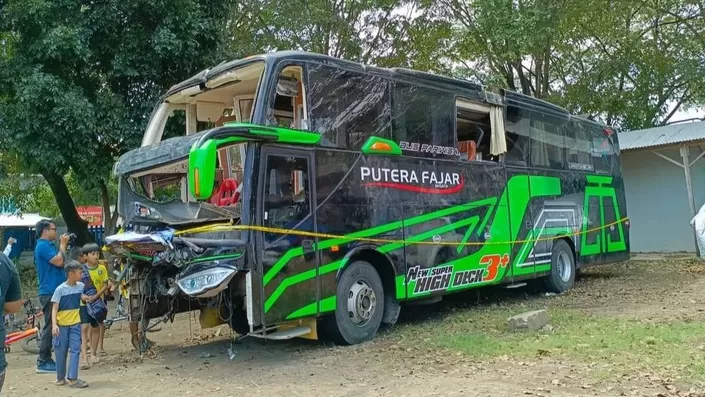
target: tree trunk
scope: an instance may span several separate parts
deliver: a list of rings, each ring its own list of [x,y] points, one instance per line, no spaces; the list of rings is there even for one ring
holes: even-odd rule
[[[88,223],[79,216],[72,198],[63,176],[52,171],[42,170],[40,172],[49,185],[53,193],[62,216],[67,226],[69,233],[75,233],[77,237],[77,244],[82,245],[90,242],[94,242],[94,237],[88,230]]]
[[[116,225],[118,217],[117,205],[115,211],[111,213],[110,206],[110,199],[108,190],[107,186],[102,179],[100,183],[101,198],[103,210],[104,218],[103,216],[104,228],[104,232],[105,236],[113,235],[116,231]]]

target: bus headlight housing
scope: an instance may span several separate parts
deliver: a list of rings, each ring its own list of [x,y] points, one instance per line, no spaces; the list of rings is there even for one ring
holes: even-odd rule
[[[197,297],[207,297],[214,296],[226,288],[228,283],[237,272],[237,270],[232,268],[219,267],[215,267],[190,274],[181,278],[177,278],[176,282],[180,289],[187,295]]]

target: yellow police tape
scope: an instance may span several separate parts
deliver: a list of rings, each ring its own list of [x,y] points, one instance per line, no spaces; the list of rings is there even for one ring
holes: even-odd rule
[[[485,245],[499,245],[546,241],[554,240],[556,236],[510,241],[464,242],[466,243],[458,242],[409,241],[405,240],[372,238],[364,237],[355,237],[323,233],[311,232],[289,229],[277,228],[249,225],[234,225],[231,220],[230,222],[199,227],[178,231],[174,235],[182,235],[189,234],[239,230],[244,231],[255,231],[286,235],[296,235],[306,237],[311,237],[329,239],[342,239],[348,241],[358,241],[380,243],[384,244],[427,245],[462,246]],[[629,221],[628,216],[617,221],[609,223],[599,227],[564,235],[561,236],[577,236],[602,230]]]

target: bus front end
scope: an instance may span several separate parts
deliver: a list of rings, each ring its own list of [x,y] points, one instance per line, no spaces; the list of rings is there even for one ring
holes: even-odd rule
[[[154,109],[140,147],[124,154],[115,165],[114,173],[119,182],[118,209],[125,231],[106,238],[106,249],[121,262],[120,280],[127,291],[130,321],[142,323],[142,337],[151,320],[170,321],[178,313],[200,310],[201,327],[206,328],[228,323],[238,334],[248,334],[262,325],[261,274],[254,251],[255,239],[251,229],[254,204],[252,185],[257,182],[255,177],[260,147],[268,142],[317,144],[321,136],[304,131],[300,109],[303,69],[295,66],[280,70],[264,57],[251,57],[208,69],[170,89]]]
[[[125,231],[106,238],[106,247],[110,253],[118,257],[122,266],[120,280],[129,291],[129,316],[132,321],[142,321],[145,328],[152,319],[164,321],[172,320],[177,313],[200,310],[201,326],[205,328],[227,323],[240,333],[247,333],[249,326],[246,316],[246,275],[250,269],[247,259],[248,236],[236,227],[225,229],[213,225],[240,225],[243,212],[240,196],[249,174],[247,168],[238,170],[238,178],[231,183],[220,181],[220,189],[209,194],[210,201],[182,200],[188,174],[188,152],[199,135],[169,139],[160,144],[136,149],[123,156],[115,167],[119,181],[118,210],[122,218]]]

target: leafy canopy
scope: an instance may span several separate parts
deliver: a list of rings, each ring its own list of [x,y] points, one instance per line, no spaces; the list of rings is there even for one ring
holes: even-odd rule
[[[112,166],[117,156],[139,145],[149,115],[158,98],[167,88],[227,56],[221,52],[225,28],[231,5],[230,1],[198,0],[109,0],[99,2],[66,0],[8,0],[0,10],[0,102],[0,151],[14,154],[21,168],[29,173],[40,173],[47,181],[69,226],[80,227],[70,194],[63,177],[71,172],[81,188],[105,194]]]

